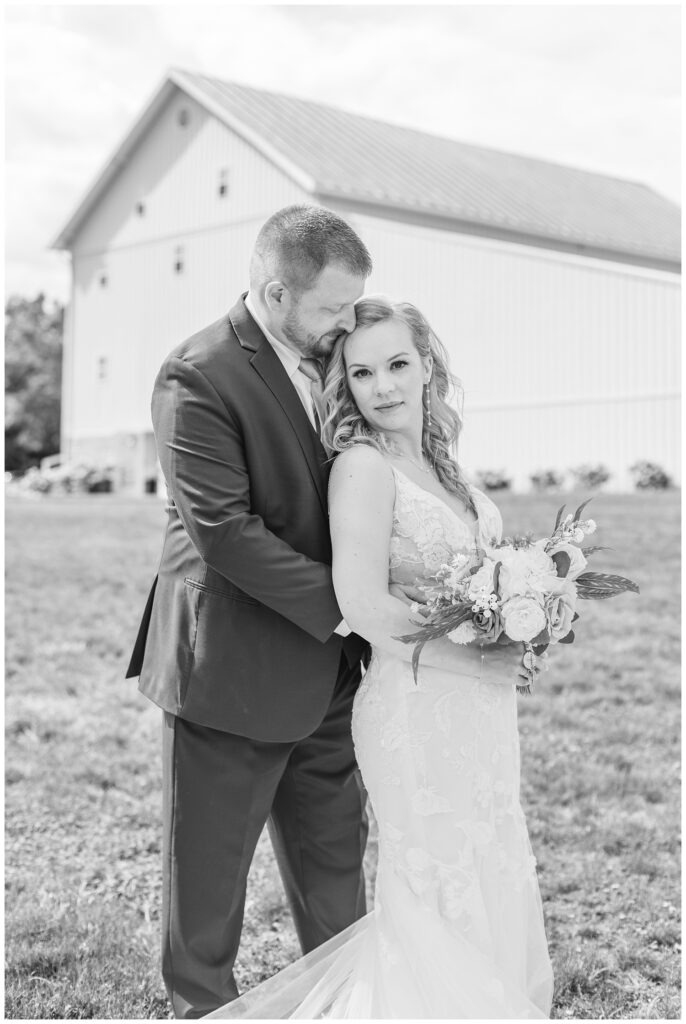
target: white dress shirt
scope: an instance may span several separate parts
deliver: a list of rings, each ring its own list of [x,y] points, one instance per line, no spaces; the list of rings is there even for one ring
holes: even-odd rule
[[[314,429],[317,430],[309,379],[299,370],[300,356],[278,339],[268,330],[255,311],[249,292],[245,299],[246,308],[274,350],[285,369],[300,398]],[[343,637],[350,635],[352,631],[343,619],[336,628],[334,632]]]

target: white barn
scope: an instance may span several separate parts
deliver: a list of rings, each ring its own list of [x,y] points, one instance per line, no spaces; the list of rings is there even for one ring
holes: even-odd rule
[[[459,458],[469,472],[505,469],[520,490],[527,487],[530,472],[602,462],[612,471],[611,489],[629,488],[628,466],[641,457],[657,462],[679,480],[679,338],[680,244],[678,207],[645,186],[539,160],[473,146],[372,120],[314,103],[175,70],[170,73],[52,245],[72,253],[73,281],[65,341],[62,449],[67,458],[117,466],[119,487],[138,494],[153,486],[158,473],[148,404],[154,377],[166,353],[187,336],[224,314],[247,285],[248,259],[258,228],[273,211],[292,202],[319,203],[342,214],[368,244],[376,268],[366,290],[412,301],[422,309],[451,353],[453,370],[463,382],[465,425]]]

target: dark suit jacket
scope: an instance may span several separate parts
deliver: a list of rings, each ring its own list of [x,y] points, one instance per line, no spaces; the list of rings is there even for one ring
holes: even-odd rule
[[[240,299],[230,313],[177,347],[164,362],[153,389],[152,414],[158,452],[169,495],[169,516],[159,572],[149,598],[127,676],[140,675],[139,689],[160,707],[189,721],[260,740],[283,741],[299,739],[313,731],[325,715],[337,677],[342,646],[352,665],[365,653],[365,642],[355,635],[344,640],[333,632],[342,617],[332,588],[330,535],[328,526],[326,454],[280,361]]]

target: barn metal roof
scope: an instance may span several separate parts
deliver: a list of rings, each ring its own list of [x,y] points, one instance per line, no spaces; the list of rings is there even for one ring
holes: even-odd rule
[[[676,270],[680,264],[680,208],[645,185],[542,160],[481,147],[395,125],[313,102],[180,70],[173,70],[113,160],[120,164],[127,141],[130,150],[162,101],[171,84],[183,90],[267,156],[318,200],[375,214],[580,253]],[[65,244],[106,184],[107,168],[56,242]]]

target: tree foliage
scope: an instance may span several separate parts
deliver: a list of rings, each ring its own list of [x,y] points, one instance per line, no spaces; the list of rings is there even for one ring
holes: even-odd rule
[[[43,293],[33,299],[17,296],[10,297],[6,304],[5,369],[5,465],[7,470],[19,471],[39,462],[41,458],[58,452],[60,448],[62,346],[64,307],[57,303],[48,308]]]

